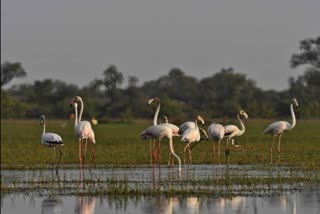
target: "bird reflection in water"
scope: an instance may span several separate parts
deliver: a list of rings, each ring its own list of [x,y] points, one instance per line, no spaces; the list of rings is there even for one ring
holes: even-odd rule
[[[75,209],[75,214],[93,214],[95,209],[95,205],[96,199],[92,197],[84,196],[80,196],[76,198]]]
[[[95,204],[96,200],[94,197],[82,196],[78,196],[80,197],[76,197],[75,208],[75,214],[93,214],[95,209]],[[85,190],[86,186],[85,185],[85,170],[81,167],[80,166],[79,172],[79,176],[80,190]]]
[[[62,199],[56,196],[50,195],[50,196],[43,199],[41,206],[41,213],[44,214],[58,214],[62,213],[63,202]]]

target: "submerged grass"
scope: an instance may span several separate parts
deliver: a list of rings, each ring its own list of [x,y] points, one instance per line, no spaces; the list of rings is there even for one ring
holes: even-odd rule
[[[319,182],[319,173],[311,173],[310,172],[300,173],[287,174],[283,172],[275,175],[271,175],[267,177],[258,175],[240,175],[232,174],[224,176],[218,176],[194,179],[162,179],[155,181],[142,181],[124,177],[118,178],[111,178],[101,175],[91,177],[86,179],[72,178],[61,175],[52,177],[47,175],[36,179],[32,177],[24,180],[20,180],[12,176],[9,181],[1,182],[1,193],[26,192],[49,192],[53,191],[63,195],[92,195],[96,196],[103,195],[148,195],[152,196],[161,194],[170,196],[175,195],[186,195],[198,196],[205,195],[225,196],[244,195],[262,195],[304,190],[307,188],[312,188],[312,184]]]

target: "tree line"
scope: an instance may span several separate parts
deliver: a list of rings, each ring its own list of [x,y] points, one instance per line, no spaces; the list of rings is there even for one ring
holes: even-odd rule
[[[42,113],[52,118],[66,118],[72,111],[69,105],[70,100],[76,95],[82,96],[85,102],[84,118],[96,117],[101,121],[116,119],[127,121],[139,118],[151,118],[155,109],[147,107],[146,100],[157,95],[161,100],[162,107],[161,114],[166,115],[173,121],[179,120],[183,121],[192,118],[199,114],[209,118],[223,118],[234,117],[237,110],[244,109],[251,117],[260,118],[288,117],[289,103],[294,96],[300,102],[299,118],[320,118],[320,36],[316,38],[305,39],[300,42],[300,52],[292,55],[290,61],[290,65],[293,69],[303,65],[305,72],[296,78],[289,78],[289,88],[281,91],[269,90],[264,90],[258,87],[254,81],[250,79],[244,74],[236,72],[233,68],[224,68],[210,76],[200,79],[187,75],[180,68],[173,68],[166,74],[154,80],[144,82],[140,87],[138,78],[134,76],[129,76],[126,88],[121,87],[124,79],[123,75],[114,64],[103,70],[101,79],[94,79],[87,85],[81,88],[73,84],[68,84],[60,80],[47,79],[43,80],[38,80],[31,84],[21,84],[13,86],[7,89],[2,88],[7,84],[14,78],[23,78],[27,74],[20,62],[4,62],[1,66],[1,119],[16,118],[38,118]]]

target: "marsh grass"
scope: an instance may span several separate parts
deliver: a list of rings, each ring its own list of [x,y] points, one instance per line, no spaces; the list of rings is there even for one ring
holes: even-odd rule
[[[40,138],[42,131],[39,121],[31,120],[1,120],[1,169],[33,169],[46,168],[50,167],[51,160],[53,149],[45,147],[41,145]],[[131,123],[118,123],[100,124],[93,127],[96,137],[97,142],[94,146],[97,155],[95,161],[97,165],[102,164],[125,165],[150,164],[149,141],[143,141],[139,138],[139,134],[148,126],[150,125],[150,121],[140,121]],[[320,170],[320,137],[318,134],[318,127],[320,127],[320,120],[298,120],[296,127],[291,132],[283,134],[281,146],[281,155],[280,162],[277,158],[276,143],[274,149],[274,154],[273,158],[276,164],[299,166],[313,170]],[[270,161],[269,151],[272,139],[271,135],[263,135],[263,130],[273,121],[269,120],[249,120],[246,124],[246,131],[244,135],[234,139],[244,147],[244,151],[240,148],[231,147],[230,162],[233,164],[268,164]],[[61,160],[61,167],[72,164],[78,167],[78,142],[74,135],[72,121],[48,120],[46,126],[48,132],[53,132],[57,133],[62,137],[65,144],[61,149],[63,153]],[[208,164],[213,162],[212,155],[212,149],[213,141],[201,141],[192,151],[193,164]],[[168,141],[164,139],[161,145],[162,164],[166,164],[168,159],[169,150]],[[174,138],[175,152],[181,157],[183,163],[183,149],[185,145],[179,138]],[[221,164],[225,164],[225,157],[224,153],[225,145],[225,140],[221,144]],[[87,163],[91,158],[91,152],[88,146],[87,155]],[[216,159],[213,163],[217,163]]]

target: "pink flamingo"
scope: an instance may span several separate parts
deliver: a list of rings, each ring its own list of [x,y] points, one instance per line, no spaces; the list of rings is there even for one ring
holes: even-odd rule
[[[96,154],[94,149],[92,143],[96,143],[95,140],[95,135],[93,130],[92,129],[90,122],[86,121],[81,121],[83,110],[83,101],[81,97],[79,96],[75,96],[71,101],[71,105],[73,105],[75,110],[75,124],[74,128],[75,134],[79,139],[79,156],[80,166],[82,161],[82,156],[83,158],[83,165],[85,161],[85,159],[87,146],[88,140],[92,153],[92,157],[90,165],[90,169],[95,158]],[[80,102],[80,110],[79,117],[78,119],[77,110],[77,102]],[[82,141],[85,140],[85,144],[83,147]]]
[[[296,99],[294,98],[293,98],[290,105],[290,110],[292,119],[292,123],[291,124],[286,121],[278,121],[271,124],[264,130],[264,134],[269,134],[274,136],[273,139],[272,144],[270,148],[271,163],[272,165],[272,148],[274,144],[276,137],[279,136],[279,139],[277,148],[278,154],[278,158],[280,158],[280,149],[281,137],[283,133],[289,131],[295,127],[296,123],[296,118],[294,113],[293,106],[294,104],[297,108],[298,107],[298,103]]]
[[[157,123],[158,117],[160,110],[160,99],[157,97],[155,97],[150,99],[149,98],[148,103],[149,105],[153,103],[156,103],[157,105],[156,111],[155,112],[153,121],[153,125],[158,125]],[[179,136],[178,131],[179,131],[179,127],[176,126],[176,125],[169,123],[167,118],[168,117],[164,116],[165,123],[164,123],[160,125],[164,125],[168,127],[172,130],[172,136]],[[151,139],[150,141],[150,149],[154,147],[154,141],[153,143]],[[170,151],[169,156],[168,165],[170,165],[170,162],[172,154]],[[157,146],[160,147],[160,145]]]
[[[197,123],[197,121],[202,121],[200,122],[204,124],[204,121],[202,117],[198,115],[194,122],[195,124],[195,128],[189,128],[183,132],[183,134],[181,140],[187,143],[187,144],[184,149],[184,163],[186,166],[185,155],[187,148],[188,150],[189,158],[188,160],[190,166],[192,163],[191,151],[190,144],[194,142],[199,142],[200,140],[200,134],[199,129]]]
[[[218,124],[212,123],[208,128],[208,134],[210,138],[214,141],[218,141],[218,155],[219,165],[220,163],[220,145],[221,141],[224,137],[225,133],[225,131],[224,127],[220,124]],[[215,142],[213,142],[213,160],[215,160]]]
[[[158,141],[158,145],[157,148],[155,148],[152,154],[153,156],[153,164],[157,155],[158,157],[158,162],[160,167],[161,156],[160,158],[159,150],[160,148],[160,143],[163,138],[165,138],[169,139],[169,143],[171,154],[177,158],[179,163],[179,170],[177,171],[181,172],[181,161],[178,155],[176,155],[173,148],[172,135],[172,131],[168,126],[164,125],[153,125],[144,130],[140,135],[140,137],[144,140],[148,139],[152,140],[154,139]]]
[[[238,145],[236,145],[233,140],[234,137],[243,135],[245,131],[245,127],[244,124],[241,119],[240,116],[243,116],[247,121],[248,117],[247,113],[242,110],[240,110],[238,114],[237,112],[237,118],[240,124],[240,130],[237,126],[233,125],[228,125],[224,126],[225,134],[224,133],[224,138],[226,138],[226,147],[225,151],[226,157],[227,165],[229,165],[229,153],[230,155],[229,147],[229,143],[231,140],[231,144],[236,147],[240,146]]]

